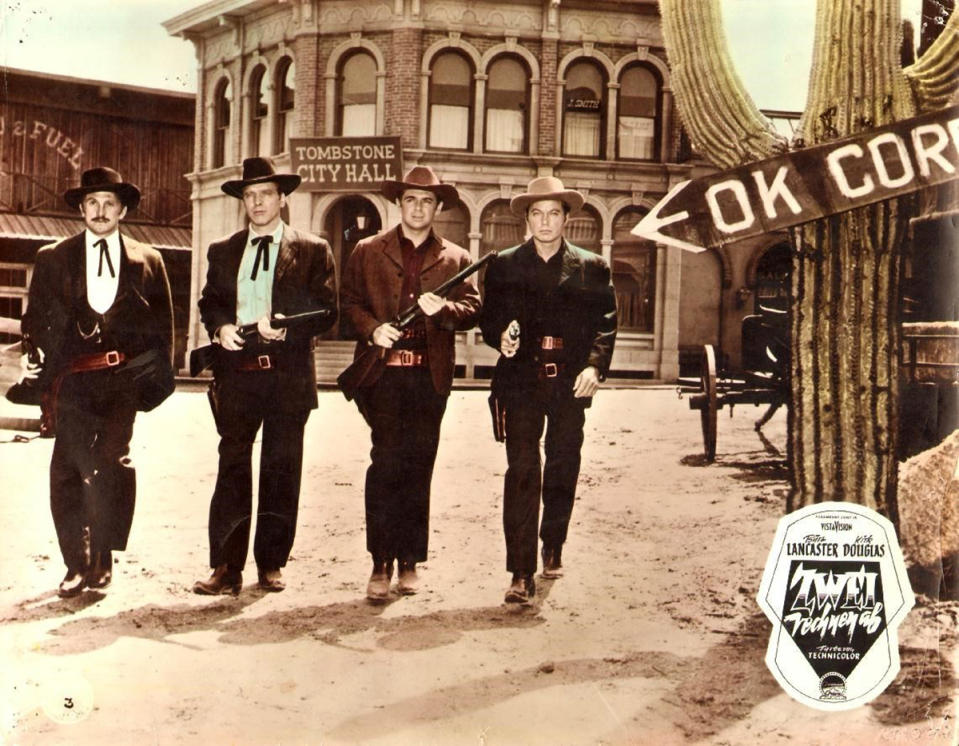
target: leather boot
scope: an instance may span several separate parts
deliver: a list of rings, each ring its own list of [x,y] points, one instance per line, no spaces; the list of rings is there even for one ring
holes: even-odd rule
[[[532,574],[520,573],[513,573],[512,582],[505,596],[505,603],[514,603],[525,604],[529,603],[535,594],[535,583]]]
[[[367,596],[368,600],[380,603],[386,601],[389,596],[390,581],[392,576],[393,566],[393,561],[380,561],[374,560],[372,572],[367,587]]]
[[[65,576],[58,588],[57,595],[62,598],[70,598],[79,595],[83,590],[86,585],[86,573],[82,570],[68,568]]]
[[[545,578],[550,579],[558,578],[563,576],[562,562],[561,558],[562,546],[552,547],[544,545],[542,549],[543,570],[541,575]]]
[[[86,582],[88,587],[97,589],[106,588],[111,584],[112,578],[112,553],[110,550],[95,552],[95,557],[92,566],[88,572]]]
[[[419,584],[419,580],[416,569],[416,562],[411,562],[401,561],[399,564],[399,569],[397,589],[398,593],[402,595],[413,595],[417,593]]]
[[[241,571],[226,564],[222,564],[215,569],[209,579],[196,581],[193,587],[194,592],[201,595],[214,595],[227,594],[238,595],[242,586],[242,575]]]

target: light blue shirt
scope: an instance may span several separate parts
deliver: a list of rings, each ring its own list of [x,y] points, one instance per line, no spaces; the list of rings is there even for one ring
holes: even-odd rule
[[[242,325],[257,322],[261,317],[272,315],[272,291],[273,281],[280,243],[285,225],[281,222],[274,231],[268,248],[269,262],[268,269],[264,269],[261,262],[255,280],[251,279],[255,261],[257,257],[257,245],[252,241],[260,236],[249,228],[247,243],[239,266],[237,278],[237,324]]]

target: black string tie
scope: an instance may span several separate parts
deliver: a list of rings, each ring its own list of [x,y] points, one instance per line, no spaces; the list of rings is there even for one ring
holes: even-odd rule
[[[117,277],[114,270],[107,247],[107,243],[105,239],[99,239],[94,245],[100,248],[98,271],[98,277],[103,275],[103,268],[104,258],[106,261],[107,267],[109,270],[111,278]]]
[[[261,257],[262,255],[262,267],[263,271],[269,271],[269,248],[273,236],[265,235],[253,239],[253,243],[257,245],[257,250],[251,275],[251,280],[255,281],[260,267]]]

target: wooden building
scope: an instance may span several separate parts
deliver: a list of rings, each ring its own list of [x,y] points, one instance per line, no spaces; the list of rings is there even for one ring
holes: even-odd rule
[[[175,310],[177,364],[182,367],[191,302],[190,289],[192,207],[189,184],[184,177],[193,165],[194,95],[183,94],[4,68],[0,102],[0,316],[19,319],[24,311],[34,259],[39,247],[82,231],[86,227],[77,211],[68,207],[61,197],[65,190],[78,185],[83,170],[102,165],[113,167],[142,191],[141,203],[122,222],[121,229],[136,239],[151,244],[162,252],[171,281]]]

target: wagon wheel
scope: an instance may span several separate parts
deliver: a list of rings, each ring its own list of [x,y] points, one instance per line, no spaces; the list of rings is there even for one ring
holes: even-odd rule
[[[717,440],[717,414],[718,410],[716,358],[713,346],[708,344],[704,346],[701,367],[701,383],[705,400],[700,411],[705,456],[707,460],[711,462],[715,459]]]

